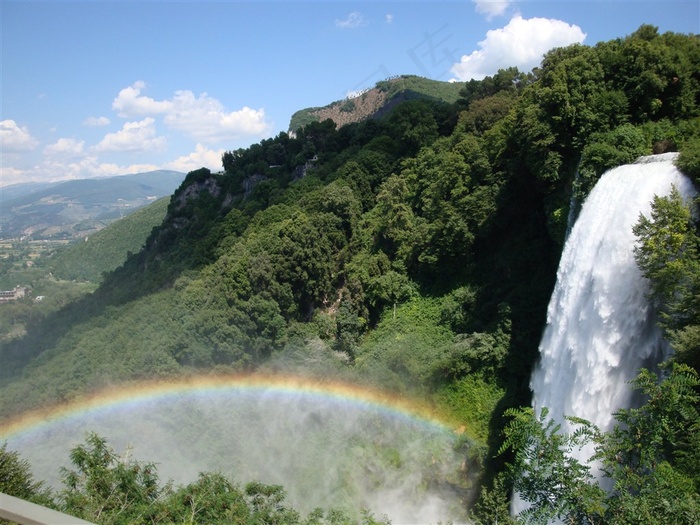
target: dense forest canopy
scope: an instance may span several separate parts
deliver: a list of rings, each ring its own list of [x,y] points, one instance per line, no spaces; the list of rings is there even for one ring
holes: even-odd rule
[[[474,519],[507,521],[507,494],[513,484],[523,491],[522,479],[505,476],[505,461],[523,466],[532,439],[538,439],[554,466],[567,460],[557,455],[564,445],[536,414],[528,414],[530,378],[569,218],[605,170],[648,154],[680,150],[678,166],[695,181],[700,175],[700,37],[659,32],[652,26],[642,26],[632,35],[592,46],[575,45],[550,51],[532,73],[509,68],[483,80],[466,82],[456,103],[417,98],[401,104],[383,117],[338,127],[332,121],[310,122],[293,135],[283,133],[247,148],[224,152],[220,174],[201,169],[190,173],[172,197],[163,223],[152,231],[143,249],[107,276],[96,291],[31,325],[26,336],[2,344],[2,417],[99,389],[104,383],[202,373],[251,372],[281,368],[304,374],[333,374],[428,399],[467,431],[479,453],[480,500],[472,509]],[[668,416],[657,403],[646,412],[621,412],[619,432],[602,438],[584,424],[587,433],[571,438],[600,441],[613,478],[625,484],[614,506],[580,468],[572,481],[546,478],[554,489],[535,492],[533,498],[561,498],[561,517],[585,515],[589,523],[648,523],[630,516],[639,500],[650,515],[678,501],[688,524],[700,515],[698,447],[688,444],[698,430],[697,372],[700,366],[698,226],[690,207],[674,194],[654,202],[654,214],[637,225],[639,266],[651,282],[665,333],[675,350],[677,396],[669,408],[683,414],[685,422],[661,436],[650,467],[645,451],[614,456],[640,443],[629,429],[661,426]],[[226,480],[207,475],[174,493],[159,492],[146,471],[137,469],[139,498],[150,503],[177,496],[185,502],[217,485],[228,513],[260,502],[263,509],[280,500],[277,488],[234,489]],[[95,519],[95,510],[83,502],[90,487],[71,476],[61,504],[72,512]],[[656,380],[643,374],[636,384],[654,401]],[[106,445],[95,436],[80,454],[91,454]],[[313,353],[309,341],[322,342],[323,356]],[[652,486],[643,477],[662,464]],[[172,521],[182,520],[184,509],[171,507]],[[584,490],[578,501],[569,502],[573,490]],[[535,506],[530,519],[544,519]]]

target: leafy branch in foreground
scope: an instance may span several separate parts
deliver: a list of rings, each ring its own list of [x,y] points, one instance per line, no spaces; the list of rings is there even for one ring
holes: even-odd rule
[[[528,523],[547,523],[554,518],[579,523],[600,523],[598,517],[602,513],[605,491],[596,484],[589,464],[583,464],[572,456],[573,451],[600,440],[600,431],[592,424],[582,419],[570,417],[566,419],[579,426],[573,434],[561,433],[559,424],[548,418],[548,411],[545,407],[537,418],[532,408],[507,409],[505,415],[513,418],[504,429],[505,439],[498,453],[511,449],[515,452],[515,459],[510,469],[514,482],[513,487],[522,499],[531,505],[520,516]]]
[[[661,382],[654,373],[644,369],[631,383],[648,401],[639,408],[619,410],[615,415],[618,424],[608,433],[602,433],[591,423],[579,418],[567,417],[577,428],[572,434],[560,433],[560,426],[547,418],[547,410],[543,409],[538,418],[532,408],[509,409],[505,414],[512,418],[504,430],[505,439],[499,453],[512,450],[514,459],[509,468],[514,490],[530,506],[517,517],[527,523],[543,524],[555,519],[570,523],[607,524],[660,524],[664,523],[691,524],[700,522],[700,414],[698,410],[700,379],[695,371],[686,365],[674,363]],[[586,465],[571,457],[571,451],[583,447],[595,449],[595,454]],[[591,461],[601,461],[603,475],[601,480],[592,475]],[[613,489],[607,492],[602,486],[611,480]]]
[[[282,486],[251,482],[242,487],[234,483],[220,473],[201,473],[197,480],[185,486],[174,487],[171,481],[161,486],[155,464],[133,460],[128,449],[124,455],[118,455],[108,444],[105,438],[90,432],[83,443],[71,449],[70,458],[74,469],[62,469],[64,488],[56,497],[43,487],[43,483],[34,481],[28,463],[15,452],[7,451],[7,443],[0,446],[0,492],[27,499],[48,507],[59,509],[67,514],[100,524],[119,525],[154,524],[264,525],[391,525],[386,516],[378,519],[368,510],[357,511],[359,522],[343,511],[315,509],[305,518],[285,501],[287,494]]]

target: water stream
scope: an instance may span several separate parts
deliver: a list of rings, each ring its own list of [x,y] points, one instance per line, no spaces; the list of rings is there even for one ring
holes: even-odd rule
[[[648,284],[635,264],[633,248],[636,240],[632,230],[641,213],[649,217],[653,196],[668,195],[674,185],[686,199],[694,194],[692,183],[676,169],[673,163],[676,153],[641,158],[633,164],[618,167],[603,175],[587,198],[568,238],[559,265],[556,285],[548,307],[547,322],[540,345],[541,358],[532,375],[533,405],[538,415],[543,407],[549,407],[549,416],[561,424],[563,433],[572,431],[563,416],[574,415],[589,420],[605,432],[614,425],[614,411],[635,405],[628,382],[636,376],[641,367],[655,366],[666,356],[668,349],[656,324],[655,313],[647,298]],[[582,450],[578,459],[587,460],[592,450]]]

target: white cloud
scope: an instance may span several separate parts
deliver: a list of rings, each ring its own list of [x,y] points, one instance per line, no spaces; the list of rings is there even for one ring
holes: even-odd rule
[[[392,24],[394,19],[394,15],[390,13],[387,13],[385,17],[385,22],[388,24]]]
[[[71,180],[92,178],[114,176],[146,172],[162,168],[152,164],[137,164],[120,166],[112,163],[102,163],[94,156],[88,156],[76,162],[66,162],[58,160],[46,160],[35,166],[25,169],[19,169],[4,166],[0,167],[1,184],[2,186],[20,183],[35,182],[50,182],[62,180]]]
[[[6,186],[21,183],[28,182],[32,181],[27,179],[24,171],[22,170],[7,166],[0,165],[0,186]],[[41,178],[36,180],[42,180]]]
[[[120,117],[130,118],[165,113],[169,111],[172,107],[172,102],[166,100],[162,101],[157,101],[152,98],[141,95],[141,91],[147,86],[143,81],[137,81],[132,86],[122,89],[112,103],[112,108],[117,112]]]
[[[31,135],[26,127],[21,127],[13,120],[8,119],[0,122],[0,144],[3,152],[16,152],[33,150],[38,146],[39,142]]]
[[[163,122],[169,127],[185,133],[199,141],[216,142],[235,140],[250,136],[255,137],[263,137],[271,134],[272,126],[266,121],[264,109],[255,110],[246,106],[237,111],[228,111],[221,102],[205,93],[195,97],[194,92],[187,90],[177,91],[171,100],[158,101],[140,94],[145,85],[141,80],[126,88],[122,89],[111,106],[123,117],[137,117],[163,115]]]
[[[480,49],[462,57],[459,63],[454,63],[451,69],[458,81],[466,81],[472,79],[480,80],[487,76],[495,74],[499,69],[515,66],[526,72],[539,65],[545,53],[554,48],[584,41],[586,35],[577,25],[570,25],[560,20],[540,18],[525,19],[515,15],[504,28],[488,31],[485,39],[479,43]]]
[[[180,157],[171,162],[165,164],[163,168],[184,172],[188,172],[193,171],[202,167],[208,168],[212,171],[219,171],[223,168],[221,159],[225,149],[214,150],[208,149],[203,145],[198,143],[194,151],[188,155]]]
[[[511,4],[513,0],[473,0],[473,2],[476,6],[476,10],[478,13],[486,15],[487,20],[490,20],[497,16],[502,16],[505,12],[509,4]]]
[[[48,145],[44,149],[44,155],[51,157],[61,157],[65,158],[82,156],[84,153],[83,146],[84,148],[84,141],[80,141],[70,138],[61,138],[53,144]]]
[[[351,12],[345,19],[341,20],[336,20],[335,23],[336,27],[343,29],[354,29],[360,27],[366,26],[368,23],[364,16],[359,12]]]
[[[97,152],[148,152],[163,151],[166,146],[166,138],[156,136],[155,123],[154,118],[148,117],[140,121],[127,122],[120,131],[108,134],[92,149]]]
[[[103,116],[99,117],[91,117],[93,116],[87,118],[83,121],[83,125],[90,127],[99,127],[106,126],[110,124],[110,120],[106,117]]]
[[[237,111],[228,112],[220,102],[204,93],[197,97],[189,90],[184,90],[176,92],[172,101],[173,107],[164,117],[164,123],[168,126],[186,133],[199,141],[216,142],[239,139],[246,136],[263,136],[271,133],[271,127],[265,118],[265,113],[263,109],[255,110],[246,106]]]

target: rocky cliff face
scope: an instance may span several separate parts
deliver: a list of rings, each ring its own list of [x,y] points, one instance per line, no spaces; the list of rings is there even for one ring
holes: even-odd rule
[[[337,127],[371,118],[377,118],[389,112],[397,105],[408,100],[417,99],[427,99],[449,103],[453,103],[458,99],[461,85],[457,83],[442,82],[410,75],[405,75],[381,81],[375,87],[365,90],[356,96],[335,102],[320,108],[309,108],[299,111],[293,115],[290,123],[289,132],[293,133],[310,122],[321,122],[328,119],[334,121]]]
[[[387,93],[377,88],[373,88],[364,92],[358,96],[334,103],[330,105],[312,112],[311,114],[317,117],[320,122],[329,119],[334,121],[338,127],[351,123],[358,122],[370,118],[380,111],[386,103],[388,98]]]

